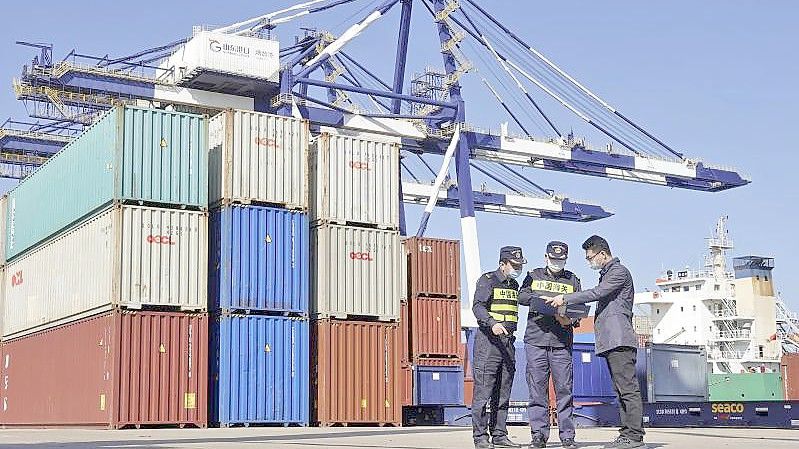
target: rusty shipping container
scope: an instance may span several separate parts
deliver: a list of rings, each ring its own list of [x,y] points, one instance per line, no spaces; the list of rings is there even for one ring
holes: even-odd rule
[[[207,314],[113,311],[3,343],[3,358],[0,371],[3,381],[0,391],[3,406],[0,410],[0,423],[9,426],[97,426],[120,428],[129,426],[178,425],[207,426],[208,321]]]
[[[311,189],[311,220],[315,223],[327,223],[373,225],[385,229],[399,229],[399,187],[400,181],[399,146],[398,142],[338,134],[322,133],[317,140],[312,150],[311,177],[313,185]]]
[[[786,354],[782,355],[781,366],[785,392],[785,400],[799,401],[799,354]]]
[[[311,347],[312,351],[312,400],[313,422],[326,426],[337,424],[369,424],[400,425],[402,419],[399,344],[399,328],[396,323],[326,320],[317,320],[312,325]]]
[[[96,314],[114,307],[137,309],[149,306],[182,310],[205,310],[207,306],[207,231],[208,223],[207,213],[174,209],[165,209],[125,205],[113,207],[89,219],[77,227],[16,259],[6,267],[8,275],[4,286],[6,303],[2,335],[6,338],[13,338]]]
[[[401,289],[399,264],[401,259],[398,231],[350,227],[330,224],[311,229],[311,292],[310,309],[313,316],[323,318],[374,317],[384,321],[394,321],[399,318]]]
[[[310,133],[307,120],[242,110],[228,110],[213,117],[209,124],[209,201],[210,205],[230,203],[274,204],[293,209],[308,209],[308,179],[307,164]]]
[[[411,360],[415,363],[419,357],[457,357],[460,350],[460,335],[461,331],[460,314],[460,299],[415,297],[410,300],[409,321],[409,330],[411,346]]]
[[[460,297],[460,242],[456,240],[451,240],[424,238],[414,238],[407,239],[405,246],[408,257],[409,296],[412,297],[421,295],[439,297]]]

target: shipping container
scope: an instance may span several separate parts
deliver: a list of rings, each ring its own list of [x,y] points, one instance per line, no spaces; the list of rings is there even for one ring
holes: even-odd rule
[[[799,354],[794,353],[792,354],[787,353],[782,355],[781,365],[782,375],[784,383],[785,400],[795,401],[799,400]]]
[[[2,287],[0,287],[0,341],[1,343],[4,339],[2,335],[2,330],[4,329],[5,303],[5,289]],[[5,274],[6,270],[5,266],[0,266],[0,281],[1,285],[5,286]]]
[[[210,216],[210,236],[209,248],[210,256],[209,277],[211,307],[216,310],[229,311],[266,311],[289,312],[304,315],[308,315],[310,254],[309,249],[309,226],[307,214],[283,209],[255,206],[229,205],[213,211]]]
[[[229,110],[212,117],[209,127],[209,200],[212,205],[223,203],[261,203],[277,205],[293,209],[308,209],[308,175],[307,163],[310,132],[307,120],[240,110]]]
[[[313,147],[311,161],[312,178],[311,218],[314,223],[336,223],[344,225],[362,224],[373,225],[385,229],[399,229],[399,190],[400,176],[398,143],[345,135],[322,133]]]
[[[385,230],[350,227],[329,224],[311,229],[312,247],[316,250],[312,257],[311,294],[311,313],[316,316],[326,318],[375,317],[381,320],[398,320],[400,311],[400,286],[399,265],[401,258],[398,232]]]
[[[709,374],[709,400],[714,402],[721,401],[776,401],[784,399],[784,385],[781,373],[737,373],[733,374]]]
[[[410,303],[409,331],[411,342],[411,359],[415,364],[418,357],[457,357],[460,349],[460,336],[461,332],[460,315],[460,299],[417,297],[413,297]]]
[[[456,240],[449,240],[413,237],[407,240],[405,245],[408,256],[408,273],[410,288],[409,293],[411,297],[418,295],[455,298],[460,298],[460,242]]]
[[[409,298],[409,293],[408,286],[409,288],[408,269],[408,259],[406,247],[407,243],[407,239],[402,237],[400,239],[400,256],[401,258],[399,266],[400,280],[400,300],[403,302],[407,302]]]
[[[463,388],[464,382],[463,366],[449,366],[429,365],[427,360],[420,360],[418,365],[414,365],[414,405],[462,405],[464,400]]]
[[[384,424],[399,425],[402,419],[401,406],[402,401],[399,352],[399,329],[396,323],[389,323],[354,321],[319,320],[312,323],[311,351],[313,422],[326,426],[337,424]]]
[[[5,265],[6,259],[6,239],[7,233],[6,229],[7,223],[7,212],[8,196],[4,194],[0,199],[0,266]]]
[[[648,344],[643,348],[638,348],[636,370],[644,402],[667,402],[671,401],[694,402],[708,401],[708,361],[705,347],[664,344]]]
[[[191,207],[196,209],[207,207],[207,120],[202,116],[127,106],[114,108],[8,193],[6,256],[9,260],[103,208],[113,201]]]
[[[15,337],[98,313],[116,306],[135,309],[152,306],[188,310],[206,310],[207,303],[207,213],[203,212],[124,205],[107,209],[77,227],[15,260],[6,266],[7,277],[3,287],[6,301],[3,336],[7,338]]]
[[[224,315],[213,318],[211,325],[211,421],[223,426],[273,423],[307,425],[309,421],[309,324],[306,318],[247,315]]]
[[[409,364],[401,363],[400,379],[401,387],[401,406],[410,406],[414,404],[413,383],[413,367]]]
[[[595,352],[595,345],[592,343],[573,343],[573,352],[574,392],[575,401],[586,402],[612,402],[616,400],[616,395],[614,390],[606,360],[602,357],[597,356]]]
[[[2,376],[0,422],[8,426],[99,426],[116,428],[149,425],[182,425],[207,426],[207,403],[208,323],[207,314],[113,311],[3,343]]]
[[[401,310],[399,323],[400,329],[400,359],[403,366],[409,364],[412,360],[410,352],[409,305],[407,302],[401,302],[400,309]]]

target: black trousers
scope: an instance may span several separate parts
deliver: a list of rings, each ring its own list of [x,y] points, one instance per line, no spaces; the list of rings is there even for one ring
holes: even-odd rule
[[[611,376],[614,388],[619,400],[621,424],[620,435],[634,441],[642,441],[644,436],[642,411],[643,413],[642,396],[636,374],[636,361],[637,349],[632,347],[619,347],[601,354],[606,360]]]
[[[474,346],[473,361],[474,387],[472,409],[473,437],[475,441],[489,441],[489,432],[492,438],[500,438],[508,436],[506,423],[512,385],[515,373],[515,352],[513,335],[500,337],[492,335],[490,330],[481,328],[477,333]],[[490,414],[486,412],[486,405],[490,405]]]

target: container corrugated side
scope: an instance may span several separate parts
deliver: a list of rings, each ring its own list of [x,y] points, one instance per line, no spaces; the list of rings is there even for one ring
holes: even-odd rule
[[[7,265],[7,277],[3,286],[6,300],[3,335],[10,338],[92,315],[115,306],[137,309],[146,306],[167,307],[186,310],[206,310],[207,303],[207,213],[202,212],[124,205],[107,209],[75,228]]]
[[[423,296],[448,297],[455,298],[460,297],[460,242],[456,240],[450,240],[412,237],[406,241],[406,249],[408,256],[408,276],[410,288],[409,294],[413,296],[425,295]]]
[[[8,199],[7,195],[3,195],[0,199],[0,266],[5,264],[6,260],[6,239],[7,233],[6,229],[7,223],[7,209]]]
[[[663,344],[649,344],[642,348],[638,348],[638,357],[636,368],[642,395],[644,402],[702,402],[708,400],[708,363],[705,347]]]
[[[211,235],[209,244],[210,260],[210,282],[211,308],[224,311],[283,311],[307,315],[309,306],[310,232],[307,214],[283,209],[254,206],[230,205],[212,212],[210,217]]]
[[[461,331],[460,316],[460,309],[461,305],[459,299],[415,297],[410,301],[410,310],[409,315],[410,322],[411,358],[416,364],[416,359],[423,357],[457,357],[460,350],[460,335]]]
[[[709,374],[709,400],[714,402],[723,401],[779,401],[784,400],[784,385],[781,373],[741,373],[719,374]]]
[[[798,401],[799,399],[799,354],[793,353],[787,353],[782,355],[781,364],[781,370],[784,382],[785,400]]]
[[[400,285],[399,266],[401,259],[399,243],[399,233],[395,231],[350,227],[335,225],[325,225],[311,229],[312,248],[316,252],[312,254],[311,295],[311,313],[319,317],[331,317],[342,318],[363,316],[376,317],[381,320],[397,320],[399,316],[400,297],[401,293]]]
[[[609,370],[606,363],[605,359],[596,355],[595,350],[595,345],[592,343],[575,343],[573,345],[573,370],[574,384],[573,388],[575,401],[584,401],[611,402],[616,400],[616,395],[612,383]]]
[[[402,419],[400,381],[399,342],[399,330],[396,324],[373,322],[319,320],[312,323],[311,347],[312,353],[312,421],[321,425],[369,423],[399,425]]]
[[[400,181],[399,160],[399,147],[397,143],[344,135],[321,133],[312,150],[312,178],[311,218],[313,222],[330,222],[342,224],[366,224],[388,229],[399,229],[399,185]]]
[[[308,209],[308,172],[307,163],[310,134],[308,120],[240,110],[227,110],[210,119],[209,160],[210,167],[209,186],[210,204],[235,202],[242,203],[269,203],[295,209]]]
[[[114,108],[8,193],[6,257],[10,260],[27,250],[63,231],[113,201],[191,207],[196,209],[207,207],[207,120],[202,116],[127,106]]]
[[[241,424],[272,423],[307,425],[309,421],[309,361],[309,323],[307,319],[283,317],[248,315],[222,315],[213,319],[211,333],[211,421],[226,426]]]
[[[423,360],[420,363],[414,366],[414,405],[459,405],[463,404],[464,398],[463,392],[464,378],[463,366],[442,366],[426,364]]]
[[[0,421],[6,426],[100,426],[116,428],[145,425],[184,425],[207,426],[207,356],[208,320],[206,314],[113,311],[4,343],[0,375],[4,380]]]

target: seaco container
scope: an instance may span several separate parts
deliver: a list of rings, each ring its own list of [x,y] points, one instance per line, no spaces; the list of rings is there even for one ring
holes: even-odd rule
[[[233,204],[211,212],[210,219],[209,266],[211,305],[213,309],[225,311],[274,311],[291,312],[304,315],[308,314],[310,256],[309,249],[309,226],[307,214],[283,209],[255,206],[245,206]]]
[[[99,426],[116,428],[146,425],[191,425],[202,427],[207,425],[207,354],[208,323],[207,314],[113,311],[3,343],[3,356],[0,375],[4,381],[1,389],[0,423],[9,426]]]
[[[312,189],[311,208],[312,222],[375,225],[380,228],[395,229],[399,228],[399,185],[400,181],[399,150],[398,143],[346,135],[322,133],[316,141],[312,151]]]
[[[114,108],[8,193],[6,256],[9,260],[104,207],[113,201],[188,207],[197,209],[207,207],[207,121],[203,116],[126,106]]]
[[[708,400],[708,363],[705,347],[664,344],[648,344],[643,348],[638,348],[636,369],[644,402],[703,402]]]
[[[460,255],[459,248],[460,242],[456,240],[449,240],[413,237],[405,241],[405,247],[408,257],[408,278],[410,286],[409,295],[414,296],[428,296],[456,298],[460,297]]]
[[[780,401],[784,399],[784,385],[781,373],[750,373],[716,374],[709,374],[709,400],[714,402],[723,401]]]
[[[307,170],[308,144],[310,135],[308,121],[300,119],[241,110],[227,110],[211,118],[209,128],[209,204],[230,203],[267,203],[294,209],[306,209],[308,205]]]
[[[416,297],[410,301],[409,333],[411,344],[411,360],[415,363],[419,357],[458,357],[460,350],[460,335],[461,331],[460,316],[460,299]]]
[[[78,226],[8,264],[6,281],[3,285],[6,303],[3,336],[9,338],[89,316],[117,306],[136,309],[146,306],[166,307],[181,310],[205,310],[207,306],[207,213],[172,209],[163,209],[127,205],[111,207]]]
[[[373,317],[386,321],[399,319],[401,294],[399,265],[401,258],[398,232],[385,230],[350,227],[329,224],[311,229],[312,246],[315,250],[312,260],[311,293],[311,314],[324,318],[330,317],[341,318],[364,316]]]
[[[211,416],[210,420],[223,426],[274,423],[308,425],[309,418],[309,324],[307,319],[286,317],[249,315],[223,315],[215,318],[211,325]]]
[[[336,424],[386,424],[399,425],[402,420],[400,383],[399,338],[398,325],[388,323],[328,320],[319,320],[312,323],[311,330],[312,366],[312,422],[325,426]]]

